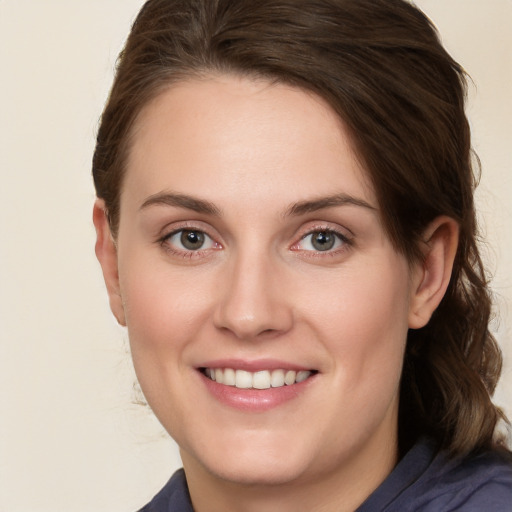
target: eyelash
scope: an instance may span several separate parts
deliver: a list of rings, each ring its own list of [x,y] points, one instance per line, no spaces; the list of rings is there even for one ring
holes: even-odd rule
[[[158,242],[166,252],[174,256],[191,259],[203,257],[213,250],[219,250],[223,248],[221,244],[215,241],[205,230],[194,225],[183,225],[167,233],[158,239]],[[339,231],[324,225],[319,225],[312,228],[300,236],[300,240],[292,245],[290,249],[296,252],[301,252],[304,256],[316,258],[323,257],[336,256],[343,252],[347,251],[350,247],[354,245],[352,239]],[[184,248],[182,249],[176,249],[171,242],[172,238],[178,235],[183,236],[184,231],[204,235],[210,242],[211,246],[204,249],[200,248],[196,250]],[[324,251],[320,250],[299,248],[300,246],[307,238],[321,233],[335,237],[334,244],[341,244],[341,247],[329,248]]]

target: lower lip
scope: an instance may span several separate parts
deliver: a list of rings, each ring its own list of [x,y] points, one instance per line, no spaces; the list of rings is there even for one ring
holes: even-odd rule
[[[233,408],[250,412],[263,412],[277,407],[300,397],[314,380],[316,380],[316,374],[302,382],[287,386],[287,385],[279,387],[260,390],[256,389],[242,389],[217,383],[199,372],[209,392],[220,402]]]

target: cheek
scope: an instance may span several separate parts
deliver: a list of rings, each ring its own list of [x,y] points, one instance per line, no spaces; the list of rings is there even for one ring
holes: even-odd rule
[[[133,253],[120,264],[120,285],[124,303],[126,319],[133,356],[136,363],[138,358],[151,359],[161,365],[166,362],[164,355],[176,354],[184,350],[189,342],[196,338],[199,330],[204,326],[210,307],[207,299],[212,295],[208,292],[210,279],[199,272],[192,277],[182,270],[171,268],[162,257],[151,260]]]
[[[191,368],[187,365],[189,349],[194,345],[193,341],[201,337],[200,331],[204,328],[210,305],[205,302],[211,294],[205,293],[206,285],[203,280],[186,278],[182,272],[170,272],[168,266],[155,261],[151,264],[131,253],[131,257],[120,266],[120,280],[133,363],[137,377],[148,403],[172,436],[179,438],[183,422],[190,414],[181,397],[186,395],[191,375]]]
[[[312,309],[310,318],[331,355],[339,379],[343,380],[343,386],[357,392],[359,399],[366,400],[368,395],[395,392],[400,378],[408,327],[409,295],[410,294],[407,265],[400,260],[384,267],[369,263],[362,266],[361,270],[348,273],[331,282],[329,293],[319,296],[315,310]]]

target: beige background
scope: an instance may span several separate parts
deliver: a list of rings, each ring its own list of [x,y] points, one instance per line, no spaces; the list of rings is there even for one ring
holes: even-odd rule
[[[133,378],[124,330],[117,327],[109,312],[100,272],[93,253],[94,234],[90,218],[94,194],[89,170],[97,121],[110,84],[115,59],[142,0],[0,0],[0,427],[0,512],[130,511],[144,504],[180,464],[175,446],[163,434],[150,413],[133,404]],[[447,47],[472,75],[477,88],[472,90],[469,111],[474,132],[474,144],[482,159],[484,174],[477,198],[488,243],[487,253],[502,319],[493,326],[506,354],[507,366],[496,400],[512,413],[512,185],[512,0],[420,0],[419,4],[439,26]]]

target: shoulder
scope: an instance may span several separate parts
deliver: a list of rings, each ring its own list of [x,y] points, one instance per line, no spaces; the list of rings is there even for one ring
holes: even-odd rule
[[[156,496],[148,504],[137,512],[193,512],[185,476],[183,468],[174,473],[172,477]]]
[[[512,512],[512,459],[496,452],[487,452],[462,458],[454,459],[442,451],[437,451],[433,443],[423,440],[416,445],[400,462],[392,473],[358,510],[358,512],[479,512],[486,510],[494,512]]]
[[[432,493],[430,508],[425,510],[444,510],[438,506],[444,506],[446,510],[458,510],[468,512],[487,510],[495,512],[512,512],[512,459],[503,454],[495,452],[487,452],[456,460],[450,460],[443,453],[439,454],[432,470],[439,474],[431,476],[437,487],[437,493]]]

